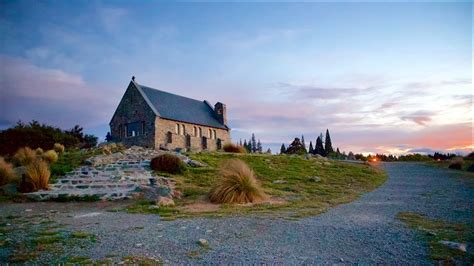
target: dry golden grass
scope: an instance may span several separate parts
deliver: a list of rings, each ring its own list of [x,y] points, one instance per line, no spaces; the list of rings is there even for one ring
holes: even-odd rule
[[[158,156],[152,159],[150,163],[150,166],[152,170],[165,172],[173,174],[178,174],[183,173],[186,168],[186,166],[184,163],[178,156],[171,154],[166,153]]]
[[[54,163],[58,161],[58,157],[59,157],[56,151],[52,150],[47,150],[49,151],[44,152],[43,156],[42,156],[44,160],[50,164]]]
[[[108,155],[112,153],[111,147],[109,145],[105,145],[101,147],[102,153],[106,155]]]
[[[48,185],[50,176],[51,175],[48,163],[43,160],[39,159],[38,159],[26,166],[25,177],[25,182],[29,183],[31,186],[33,191],[36,191],[40,189],[48,189]]]
[[[53,147],[53,150],[57,152],[59,154],[64,153],[65,149],[64,145],[63,145],[59,143],[55,143]]]
[[[462,170],[464,163],[464,159],[461,157],[456,157],[451,160],[449,166],[447,167],[451,169]]]
[[[231,143],[226,143],[228,144],[224,144],[223,149],[225,152],[238,153],[245,153],[247,152],[245,148],[241,146]]]
[[[28,147],[22,147],[24,148],[20,148],[15,154],[13,158],[15,162],[16,162],[19,164],[24,166],[29,164],[35,161],[37,157],[37,156],[35,151]]]
[[[14,171],[13,168],[12,164],[9,163],[5,161],[3,157],[0,156],[0,186],[5,184],[9,183],[14,180],[15,176],[16,176]]]
[[[38,147],[35,151],[37,156],[42,156],[44,152],[44,150],[42,148]]]
[[[211,189],[209,196],[210,201],[214,203],[249,203],[258,202],[266,199],[267,197],[258,183],[252,170],[248,167],[246,163],[238,159],[232,159],[223,161],[219,168],[218,173],[220,177],[217,181],[216,185]]]

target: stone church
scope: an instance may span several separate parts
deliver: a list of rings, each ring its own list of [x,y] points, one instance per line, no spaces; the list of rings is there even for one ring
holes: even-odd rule
[[[121,142],[127,146],[137,145],[149,148],[175,150],[179,149],[195,151],[207,150],[211,151],[221,149],[224,144],[230,142],[230,129],[227,125],[226,105],[219,102],[213,106],[205,100],[201,101],[177,95],[138,84],[133,76],[110,122],[111,134],[113,141]]]

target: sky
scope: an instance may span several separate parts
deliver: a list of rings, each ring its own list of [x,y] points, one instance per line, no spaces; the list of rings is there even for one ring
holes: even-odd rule
[[[278,151],[282,143],[289,144],[294,138],[303,135],[307,144],[329,128],[333,145],[347,152],[404,154],[413,152],[430,153],[435,151],[465,153],[473,151],[472,20],[473,5],[468,2],[432,3],[168,3],[153,1],[0,1],[0,128],[7,128],[19,120],[28,121],[33,119],[67,129],[79,124],[87,131],[103,139],[109,129],[108,124],[132,76],[141,84],[196,99],[226,103],[233,142],[249,138],[253,132],[266,148]]]

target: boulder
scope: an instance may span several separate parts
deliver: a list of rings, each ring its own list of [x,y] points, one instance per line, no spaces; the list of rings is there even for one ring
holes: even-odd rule
[[[288,182],[284,180],[283,180],[275,180],[271,183],[276,184],[284,184]]]
[[[320,182],[321,180],[321,178],[317,176],[312,176],[308,178],[308,181],[313,182]]]
[[[465,252],[467,251],[467,245],[463,243],[454,242],[452,241],[447,241],[443,240],[438,242],[450,248],[459,250]]]
[[[207,247],[209,246],[209,242],[205,239],[200,239],[197,241],[199,245],[203,247]]]
[[[137,188],[137,192],[140,192],[142,198],[146,200],[155,201],[161,197],[171,197],[172,193],[172,191],[169,187],[165,186],[148,186],[142,185]]]

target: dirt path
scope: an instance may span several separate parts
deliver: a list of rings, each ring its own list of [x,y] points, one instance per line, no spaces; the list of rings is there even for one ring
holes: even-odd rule
[[[71,248],[67,252],[69,256],[81,256],[97,259],[108,257],[117,262],[124,255],[135,255],[157,257],[168,264],[183,263],[279,263],[290,264],[313,263],[361,263],[430,264],[427,254],[428,250],[424,243],[418,239],[417,234],[395,218],[396,214],[402,211],[412,211],[449,221],[474,224],[474,191],[471,180],[461,178],[456,173],[419,164],[403,163],[388,163],[381,166],[389,173],[389,180],[375,191],[364,195],[357,201],[336,207],[321,215],[294,221],[278,219],[251,217],[238,217],[209,219],[201,218],[172,221],[160,221],[160,217],[153,215],[140,215],[105,211],[111,207],[109,203],[86,203],[78,204],[42,203],[14,204],[0,207],[1,216],[17,213],[32,215],[50,210],[60,211],[52,214],[54,219],[71,230],[92,233],[98,239],[94,244]],[[197,241],[202,238],[209,242],[209,248],[200,246]],[[6,259],[6,253],[0,249],[0,262]],[[468,245],[468,250],[472,251],[472,245]],[[25,208],[33,211],[24,212]],[[47,260],[48,256],[40,259]]]

